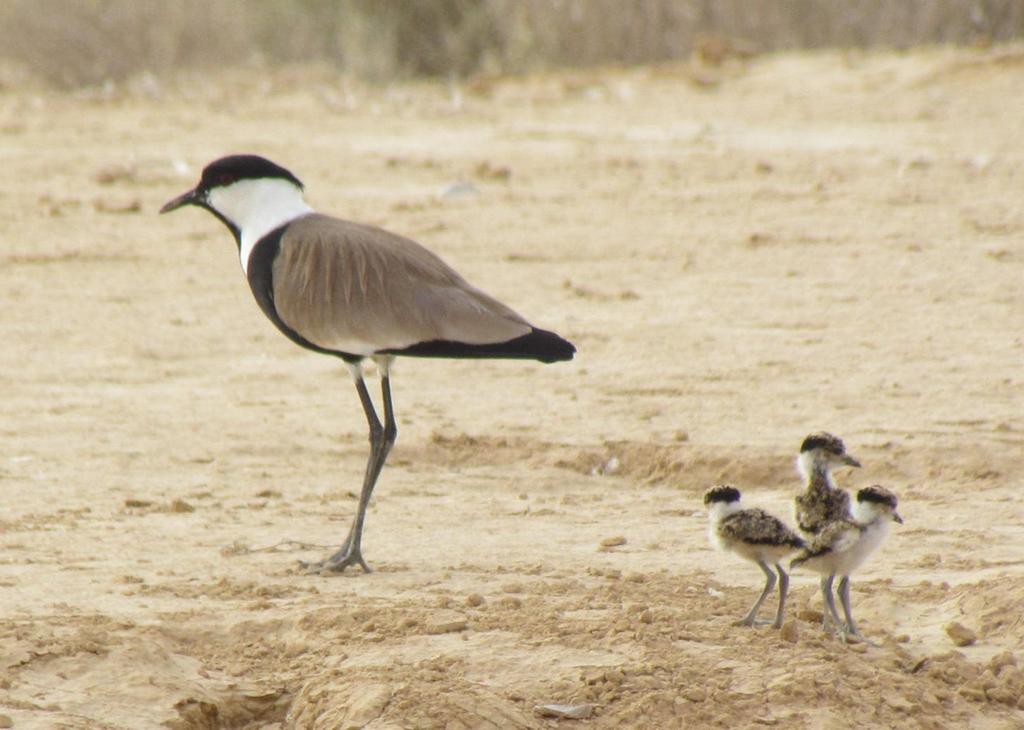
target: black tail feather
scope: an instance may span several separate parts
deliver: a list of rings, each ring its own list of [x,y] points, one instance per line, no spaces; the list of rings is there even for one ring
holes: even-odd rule
[[[444,340],[434,340],[418,343],[407,348],[382,350],[379,354],[386,354],[419,357],[511,359],[531,359],[546,363],[571,360],[577,350],[572,344],[555,333],[534,327],[528,334],[505,342],[485,344],[473,344]]]

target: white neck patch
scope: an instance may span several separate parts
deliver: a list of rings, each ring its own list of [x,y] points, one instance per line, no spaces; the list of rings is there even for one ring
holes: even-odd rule
[[[876,521],[883,521],[887,516],[884,509],[874,502],[862,501],[856,501],[851,510],[853,518],[862,525],[867,525]]]
[[[301,190],[290,181],[277,178],[263,178],[242,180],[224,187],[213,188],[208,194],[208,204],[240,229],[240,247],[239,254],[241,266],[246,273],[250,255],[257,242],[270,231],[298,217],[314,211],[303,199]]]
[[[713,502],[708,507],[708,515],[711,522],[716,524],[729,515],[742,510],[741,504],[739,500],[730,502]]]
[[[811,482],[817,477],[823,477],[827,485],[832,488],[836,488],[831,477],[831,471],[828,457],[824,457],[816,450],[800,452],[797,458],[797,471],[806,482]]]

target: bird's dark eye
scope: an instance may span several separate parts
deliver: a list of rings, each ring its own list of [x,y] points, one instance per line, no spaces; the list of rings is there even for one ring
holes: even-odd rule
[[[224,186],[229,185],[235,182],[235,178],[232,174],[228,173],[220,173],[216,179],[216,184],[219,186]]]

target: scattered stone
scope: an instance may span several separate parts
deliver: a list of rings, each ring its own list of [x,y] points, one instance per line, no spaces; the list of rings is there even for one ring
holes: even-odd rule
[[[478,177],[486,179],[493,179],[507,182],[512,175],[511,169],[505,166],[492,165],[489,161],[483,161],[476,166],[475,173]]]
[[[115,214],[136,213],[142,210],[142,204],[140,199],[136,198],[121,200],[116,200],[100,198],[94,201],[94,207],[98,212]]]
[[[957,647],[961,647],[973,645],[977,639],[976,633],[970,629],[957,622],[953,622],[944,627],[947,634]]]
[[[800,633],[799,624],[795,621],[791,620],[784,623],[780,630],[780,638],[785,641],[794,644],[798,643]]]
[[[483,596],[477,593],[473,593],[466,597],[466,602],[468,606],[473,607],[478,607],[482,606],[485,602]]]
[[[150,501],[138,499],[130,498],[124,501],[125,508],[146,508],[152,506],[153,503]]]
[[[620,669],[611,669],[604,672],[603,677],[605,681],[614,684],[621,684],[625,681],[626,677],[625,673]]]
[[[441,191],[440,196],[443,200],[458,199],[462,199],[476,196],[480,194],[480,190],[473,183],[466,181],[457,181],[448,185]]]
[[[340,727],[355,730],[368,725],[381,716],[391,699],[391,691],[388,686],[381,684],[360,685],[358,692],[353,692],[343,721]]]
[[[623,536],[613,536],[601,540],[600,545],[601,549],[609,549],[627,544],[627,539]]]
[[[195,507],[181,499],[175,499],[171,504],[169,510],[173,513],[191,513],[195,511]]]
[[[805,607],[798,612],[798,618],[803,621],[810,623],[821,623],[823,619],[823,613],[819,610],[807,607]]]
[[[121,182],[135,182],[137,178],[137,171],[135,167],[128,165],[112,164],[100,168],[94,175],[94,180],[101,185],[109,185]]]
[[[920,706],[916,703],[910,701],[904,697],[894,692],[890,692],[883,695],[884,702],[895,711],[907,714],[913,714],[920,711]]]
[[[9,716],[4,714],[0,714],[0,728],[13,728],[14,724],[12,718]]]
[[[986,153],[980,153],[964,159],[963,162],[971,171],[978,173],[984,172],[993,164],[993,156]]]
[[[931,168],[934,162],[932,156],[926,153],[922,153],[903,161],[900,166],[899,172],[901,175],[905,173],[909,170],[925,170]]]
[[[1008,666],[1017,667],[1017,661],[1014,655],[1007,650],[996,655],[989,660],[987,667],[993,674],[998,675],[1003,668]]]
[[[1018,693],[1007,687],[1001,686],[990,688],[985,691],[986,696],[989,701],[1010,705],[1016,705],[1018,700]]]
[[[440,634],[460,632],[468,629],[468,622],[466,617],[454,611],[446,610],[442,610],[437,612],[428,619],[424,628],[428,634]]]
[[[985,702],[986,698],[984,690],[972,684],[965,684],[958,689],[959,694],[969,700],[977,702]]]
[[[704,702],[707,697],[707,691],[705,687],[701,686],[685,688],[681,693],[683,698],[691,702]]]
[[[590,717],[593,712],[593,705],[587,703],[577,705],[555,704],[538,705],[534,707],[534,712],[542,717],[549,717],[569,719],[585,719]]]

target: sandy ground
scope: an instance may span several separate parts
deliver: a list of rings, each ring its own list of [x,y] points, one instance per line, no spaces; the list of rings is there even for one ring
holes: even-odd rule
[[[1024,484],[1024,202],[1024,48],[978,51],[788,55],[699,71],[673,66],[371,90],[317,69],[182,77],[169,86],[145,82],[107,93],[58,95],[10,81],[0,91],[0,368],[2,552],[0,559],[0,712],[18,728],[272,728],[761,727],[1024,727]],[[299,349],[278,334],[254,305],[226,230],[200,210],[157,217],[161,203],[192,186],[204,162],[231,151],[259,151],[297,172],[318,209],[388,227],[427,243],[475,283],[580,347],[576,362],[556,365],[402,360],[394,378],[401,433],[370,510],[365,551],[375,573],[322,577],[300,573],[296,561],[324,556],[344,536],[367,454],[364,419],[342,364]],[[799,483],[792,464],[802,436],[820,428],[840,434],[865,468],[838,474],[847,489],[881,483],[898,492],[905,520],[854,583],[853,603],[863,631],[882,646],[844,645],[820,633],[815,577],[797,572],[786,630],[733,628],[763,582],[758,568],[710,550],[700,496],[713,483],[731,481],[754,503],[788,518]],[[591,704],[589,720],[542,719],[533,708],[550,703]],[[945,630],[955,620],[978,635],[974,645],[956,648]],[[473,183],[469,195],[440,195],[457,180]]]

